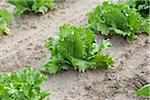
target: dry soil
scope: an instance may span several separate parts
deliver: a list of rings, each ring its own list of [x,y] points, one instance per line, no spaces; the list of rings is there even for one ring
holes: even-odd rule
[[[53,95],[52,96],[52,100],[148,100],[148,98],[143,98],[138,96],[133,92],[137,89],[150,82],[150,37],[144,35],[140,35],[138,39],[130,43],[126,41],[122,38],[115,36],[110,39],[112,45],[111,49],[110,49],[105,52],[109,52],[116,61],[115,69],[109,70],[103,70],[89,71],[85,73],[79,73],[74,71],[70,71],[53,75],[49,75],[48,81],[44,83],[43,88],[45,90],[52,91]],[[69,23],[73,25],[82,25],[82,26],[86,25],[87,21],[86,13],[90,11],[97,5],[101,5],[103,0],[70,0],[59,3],[60,7],[53,11],[49,11],[47,15],[28,14],[24,14],[19,17],[15,16],[13,24],[10,27],[12,35],[6,36],[0,36],[0,71],[15,71],[25,66],[31,66],[37,69],[45,62],[50,58],[50,54],[46,48],[44,48],[44,42],[49,36],[54,37],[56,36],[60,26],[65,23]],[[2,2],[1,1],[0,6],[6,8],[13,13],[13,6]],[[98,37],[99,40],[101,40],[105,37],[99,36]]]

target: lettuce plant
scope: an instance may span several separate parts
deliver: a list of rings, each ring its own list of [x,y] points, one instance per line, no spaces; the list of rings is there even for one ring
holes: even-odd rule
[[[114,4],[108,2],[104,2],[102,6],[97,6],[93,11],[88,14],[88,27],[89,27],[97,33],[101,33],[103,35],[107,36],[116,34],[121,36],[125,37],[130,40],[135,39],[139,33],[145,32],[149,33],[149,32],[148,28],[145,28],[145,26],[148,27],[148,22],[147,22],[142,18],[140,14],[136,12],[136,10],[129,7],[126,3],[122,3]]]
[[[13,18],[13,17],[6,9],[2,8],[0,8],[0,35],[6,34],[10,34],[10,31],[8,27],[10,23],[11,25]]]
[[[96,42],[96,38],[95,34],[91,30],[80,27],[71,26],[67,24],[64,24],[64,25],[60,27],[59,37],[55,38],[51,38],[51,36],[46,42],[46,46],[51,52],[51,57],[48,61],[47,63],[42,66],[44,70],[45,71],[51,74],[54,74],[58,72],[72,69],[77,70],[80,72],[85,72],[86,70],[100,68],[110,68],[113,66],[114,62],[114,61],[108,54],[104,54],[103,51],[105,49],[109,47],[110,45],[110,43],[106,40],[102,42],[101,43],[99,47]]]
[[[15,6],[15,11],[17,15],[21,15],[23,12],[28,11],[35,12],[36,13],[40,13],[44,14],[47,13],[49,8],[51,9],[55,8],[56,4],[55,6],[54,0],[5,0]]]
[[[46,92],[42,92],[41,89],[41,85],[47,78],[41,74],[40,73],[40,72],[32,70],[34,69],[28,68],[24,68],[24,69],[17,72],[11,73],[0,73],[0,100],[42,100],[46,99],[46,98],[49,94]]]

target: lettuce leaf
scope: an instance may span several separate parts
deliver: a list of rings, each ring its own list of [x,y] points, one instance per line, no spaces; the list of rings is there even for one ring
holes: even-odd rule
[[[10,31],[8,27],[10,23],[11,24],[13,20],[13,16],[5,9],[4,8],[0,8],[0,35],[6,34],[10,34]]]

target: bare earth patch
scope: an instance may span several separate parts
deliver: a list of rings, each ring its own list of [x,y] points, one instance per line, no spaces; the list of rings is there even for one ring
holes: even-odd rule
[[[105,52],[109,52],[117,62],[113,70],[105,70],[89,71],[85,73],[80,73],[72,71],[56,74],[58,75],[50,75],[48,80],[43,86],[44,90],[52,91],[53,95],[51,100],[148,100],[148,98],[139,97],[133,93],[136,89],[150,82],[150,37],[145,35],[141,35],[138,39],[132,42],[128,43],[123,39],[119,37],[111,37],[112,48]],[[13,35],[9,36],[4,36],[0,37],[0,71],[14,71],[25,66],[33,66],[34,68],[38,68],[51,56],[45,47],[44,49],[44,41],[50,36],[56,36],[59,28],[63,23],[69,23],[75,25],[86,25],[87,21],[86,13],[88,12],[97,5],[102,4],[102,0],[69,0],[63,3],[60,3],[61,7],[53,11],[49,11],[49,13],[43,16],[31,14],[25,14],[19,17],[15,17],[14,22],[11,26],[11,31]],[[0,6],[7,8],[12,12],[12,6],[4,3],[0,3]],[[103,39],[103,36],[98,37],[99,40]]]

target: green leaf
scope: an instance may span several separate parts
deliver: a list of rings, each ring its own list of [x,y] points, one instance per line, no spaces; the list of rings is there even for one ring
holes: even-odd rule
[[[0,8],[0,17],[1,17],[8,23],[6,24],[11,24],[13,20],[13,16],[5,9],[4,8]]]
[[[110,40],[103,40],[100,45],[99,51],[98,52],[102,53],[104,49],[108,49],[111,45],[112,44],[108,41]]]
[[[148,35],[150,35],[150,26],[149,28],[150,24],[150,17],[146,18],[143,22],[143,28]]]
[[[96,67],[101,68],[107,68],[105,69],[109,68],[112,68],[115,63],[113,59],[108,55],[96,55],[91,61],[96,63]]]
[[[150,96],[150,84],[148,84],[144,86],[140,89],[136,91],[137,94],[141,96]]]
[[[97,25],[96,23],[97,31],[101,31],[101,34],[103,34],[107,36],[109,35],[110,31],[109,27],[105,24],[98,23]]]
[[[3,35],[5,33],[6,34],[10,34],[10,30],[8,29],[8,25],[12,23],[13,18],[11,14],[5,9],[4,8],[0,8],[0,35]]]
[[[0,35],[2,35],[7,32],[8,32],[7,23],[6,21],[1,18],[0,19]]]
[[[73,58],[72,57],[71,62],[74,67],[74,69],[79,71],[80,72],[85,72],[87,70],[92,69],[96,69],[96,63],[92,62],[79,59]]]
[[[43,69],[47,71],[51,74],[55,74],[60,71],[61,71],[60,67],[57,65],[49,63],[48,63],[42,67],[45,67],[45,69]]]
[[[24,11],[29,10],[30,10],[29,7],[29,6],[27,2],[29,0],[25,1],[27,0],[6,0],[7,2],[12,4],[13,5],[17,7],[15,9],[16,15],[20,16],[18,15],[21,15]]]

